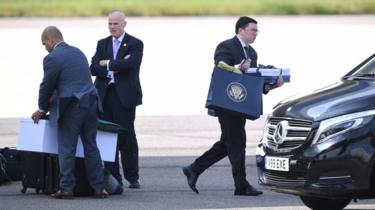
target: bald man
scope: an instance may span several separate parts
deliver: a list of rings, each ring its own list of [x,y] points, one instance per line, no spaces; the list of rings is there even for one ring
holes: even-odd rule
[[[118,134],[117,152],[115,162],[105,162],[105,166],[122,185],[122,178],[120,172],[118,153],[121,153],[121,161],[125,179],[130,183],[129,188],[140,188],[138,162],[138,144],[134,128],[134,124],[136,113],[136,106],[142,104],[142,93],[139,76],[141,62],[143,55],[143,45],[142,41],[125,32],[125,27],[127,23],[123,12],[116,10],[110,12],[108,16],[108,27],[111,35],[98,41],[96,51],[92,59],[90,68],[92,75],[96,77],[95,82],[103,107],[103,113],[99,118],[119,124],[128,130],[128,133]]]
[[[39,89],[39,97],[38,101],[39,109],[32,114],[32,118],[37,124],[39,119],[48,112],[50,113],[50,122],[51,126],[57,126],[58,134],[58,154],[60,174],[60,190],[53,194],[52,197],[62,199],[69,199],[73,198],[73,192],[75,185],[75,177],[74,173],[75,165],[75,157],[78,138],[80,136],[83,144],[84,150],[86,171],[88,176],[89,182],[94,191],[95,198],[104,198],[108,196],[104,189],[104,175],[101,157],[96,143],[98,103],[99,99],[96,89],[92,82],[88,62],[84,54],[77,48],[69,45],[64,42],[63,37],[59,29],[54,26],[49,26],[44,29],[41,37],[42,43],[49,54],[43,59],[44,76]]]

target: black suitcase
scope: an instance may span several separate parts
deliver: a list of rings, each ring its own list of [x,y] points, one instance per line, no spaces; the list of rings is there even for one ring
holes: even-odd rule
[[[48,155],[45,160],[45,186],[44,193],[47,194],[51,194],[56,192],[59,188],[59,168],[57,155]]]
[[[84,158],[76,158],[75,167],[76,185],[74,189],[74,195],[77,196],[90,196],[94,194],[94,191],[90,184],[88,180],[86,171]],[[122,194],[123,192],[123,188],[121,184],[110,174],[110,172],[103,169],[104,175],[104,187],[108,194]]]
[[[23,189],[21,190],[22,194],[26,192],[27,188],[35,188],[37,194],[41,191],[46,194],[51,194],[55,192],[59,189],[59,165],[57,155],[48,154],[44,153],[30,152],[20,152],[21,157],[23,161],[23,170],[22,181]],[[76,158],[75,166],[75,170],[76,184],[74,190],[74,196],[90,196],[94,194],[94,191],[90,185],[87,177],[86,172],[85,163],[83,158]]]
[[[13,182],[14,181],[18,181],[22,179],[22,166],[21,159],[19,153],[19,151],[14,148],[5,147],[0,149],[0,153],[4,156],[5,160],[5,168],[7,173]]]
[[[25,193],[28,188],[35,188],[36,193],[39,193],[41,191],[46,194],[50,194],[58,190],[58,175],[59,177],[57,157],[58,156],[44,153],[32,152],[20,152],[22,163],[22,184],[23,188],[20,192]]]
[[[74,195],[77,196],[90,196],[94,194],[94,191],[89,183],[86,172],[86,170],[84,158],[76,158],[75,166],[75,170],[76,184],[74,190]]]
[[[10,183],[11,179],[10,178],[6,172],[6,168],[5,163],[6,161],[3,155],[0,152],[0,185],[5,184],[6,184]]]

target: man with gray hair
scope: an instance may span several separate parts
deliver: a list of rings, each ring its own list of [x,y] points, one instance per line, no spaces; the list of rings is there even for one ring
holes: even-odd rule
[[[121,154],[121,162],[125,179],[130,183],[129,188],[140,188],[139,178],[138,155],[138,144],[134,128],[134,124],[136,113],[136,106],[142,104],[142,93],[139,76],[141,62],[143,55],[143,42],[136,38],[125,32],[125,27],[127,23],[125,19],[125,14],[121,11],[116,10],[110,12],[108,16],[108,27],[111,35],[98,41],[96,51],[92,59],[90,68],[92,75],[96,77],[95,84],[98,90],[103,107],[103,113],[99,118],[116,123],[127,129],[128,133],[119,134],[118,138],[117,149]],[[122,184],[122,178],[120,174],[119,160],[118,153],[114,162],[105,162],[105,168],[109,170],[116,179]]]
[[[100,110],[97,91],[91,79],[88,62],[84,54],[77,48],[69,45],[64,42],[63,37],[59,29],[54,26],[49,26],[44,29],[41,37],[42,42],[49,54],[43,59],[44,76],[39,89],[39,96],[38,103],[39,109],[32,114],[33,123],[38,123],[41,117],[48,112],[51,114],[49,119],[51,126],[57,126],[58,134],[58,154],[60,174],[60,190],[53,194],[52,197],[62,199],[69,199],[73,198],[73,192],[75,185],[75,157],[78,138],[80,136],[83,144],[84,150],[86,171],[90,184],[94,191],[95,198],[104,198],[108,196],[104,189],[104,175],[101,157],[96,142],[98,110]]]

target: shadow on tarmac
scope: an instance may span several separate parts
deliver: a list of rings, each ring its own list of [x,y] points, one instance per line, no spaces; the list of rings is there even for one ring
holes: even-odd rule
[[[250,183],[255,187],[264,191],[263,195],[255,197],[239,196],[233,196],[234,186],[229,162],[226,158],[205,171],[199,178],[197,184],[200,194],[196,194],[190,190],[187,184],[186,179],[180,168],[190,163],[197,157],[185,157],[177,156],[159,157],[140,157],[140,165],[141,189],[130,189],[126,188],[123,194],[111,196],[107,199],[100,200],[88,197],[76,197],[72,200],[56,200],[44,194],[35,194],[34,190],[29,188],[25,195],[20,193],[22,187],[21,182],[12,182],[11,184],[0,186],[0,210],[26,209],[78,209],[82,210],[101,209],[258,209],[309,209],[302,204],[299,198],[295,196],[276,193],[266,190],[257,184],[256,169],[254,163],[254,156],[247,156],[247,177]]]

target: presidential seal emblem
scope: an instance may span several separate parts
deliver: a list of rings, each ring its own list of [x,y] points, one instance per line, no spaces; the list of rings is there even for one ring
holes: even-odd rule
[[[241,83],[235,82],[231,82],[227,87],[227,94],[230,99],[235,102],[242,102],[246,99],[247,95],[247,92],[245,88]]]

